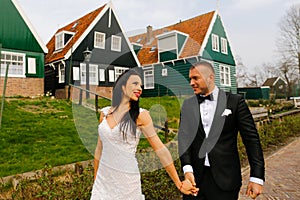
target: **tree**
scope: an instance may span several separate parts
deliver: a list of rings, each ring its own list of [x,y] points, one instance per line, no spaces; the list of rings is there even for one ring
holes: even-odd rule
[[[299,86],[300,68],[300,4],[295,4],[288,9],[285,15],[281,20],[279,25],[280,37],[277,44],[278,51],[280,54],[280,69],[284,78],[287,83],[288,87],[287,94],[287,98],[293,95],[298,95]]]
[[[281,65],[280,69],[287,84],[287,99],[291,99],[289,98],[294,95],[293,92],[293,87],[297,84],[298,80],[299,82],[298,77],[296,72],[298,68],[292,67],[291,60],[289,63],[289,60],[286,60],[279,64]]]
[[[282,57],[285,61],[283,63],[287,62],[289,67],[294,67],[295,65],[298,69],[298,73],[300,74],[300,4],[295,4],[288,9],[285,16],[281,19],[279,26],[280,32],[280,37],[277,44],[278,48],[279,51]]]
[[[240,56],[236,55],[235,57],[236,63],[236,73],[237,83],[238,87],[258,87],[257,78],[256,74],[251,73],[249,69],[244,65]]]

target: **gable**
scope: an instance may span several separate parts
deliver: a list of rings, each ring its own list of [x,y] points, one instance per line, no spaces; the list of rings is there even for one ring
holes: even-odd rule
[[[202,52],[202,56],[203,58],[223,63],[235,66],[235,62],[233,54],[231,50],[231,47],[221,19],[220,15],[216,14],[215,19],[215,20],[212,25],[210,32],[208,32],[208,39],[206,44],[204,44],[204,51]],[[218,51],[214,50],[213,49],[213,37],[217,37],[218,39]],[[227,48],[227,53],[223,53],[222,50],[222,40],[226,40]]]
[[[111,2],[110,2],[78,19],[69,24],[64,27],[60,28],[47,44],[49,51],[46,57],[46,64],[47,64],[61,60],[68,60],[72,55],[72,59],[80,60],[84,60],[82,52],[89,48],[92,52],[92,62],[111,64],[118,63],[123,66],[126,65],[135,66],[139,65],[138,61],[133,51],[130,47],[128,39],[124,34],[113,6]],[[73,37],[67,38],[69,41],[63,41],[62,49],[56,50],[55,45],[56,40],[55,36],[63,32],[74,33]],[[112,49],[112,38],[119,40],[121,43],[121,49]],[[96,36],[101,37],[101,44],[94,45]]]
[[[11,49],[27,51],[36,52],[42,52],[47,53],[47,48],[43,44],[33,29],[33,28],[24,14],[18,5],[14,0],[1,0],[0,13],[0,43],[2,43],[2,47],[6,49]]]

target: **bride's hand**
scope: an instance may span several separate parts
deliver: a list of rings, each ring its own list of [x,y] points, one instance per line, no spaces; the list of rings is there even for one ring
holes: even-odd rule
[[[192,195],[196,196],[199,190],[199,188],[195,188],[197,187],[193,186],[192,183],[187,179],[181,182],[181,184],[180,191],[185,194],[188,195]]]

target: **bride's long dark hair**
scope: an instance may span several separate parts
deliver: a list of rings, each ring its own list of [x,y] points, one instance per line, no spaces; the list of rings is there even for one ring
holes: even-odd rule
[[[125,113],[120,122],[120,130],[123,136],[123,138],[126,142],[127,136],[127,132],[129,132],[135,136],[136,136],[136,129],[137,127],[136,122],[139,115],[139,100],[136,101],[130,100],[130,107],[129,111]],[[112,106],[114,109],[112,113],[117,110],[120,105],[122,99],[124,94],[122,88],[122,86],[126,86],[128,80],[130,76],[135,75],[141,77],[140,74],[133,69],[129,69],[131,70],[127,70],[120,75],[115,83],[114,87],[113,88],[112,102]]]

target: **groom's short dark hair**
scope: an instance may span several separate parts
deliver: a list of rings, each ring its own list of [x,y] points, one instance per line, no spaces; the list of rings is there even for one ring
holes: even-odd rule
[[[197,62],[193,64],[192,65],[190,69],[190,70],[196,68],[196,67],[202,65],[200,66],[204,66],[210,69],[213,73],[214,75],[215,73],[214,68],[212,64],[210,62],[204,61],[200,61],[198,62]]]

